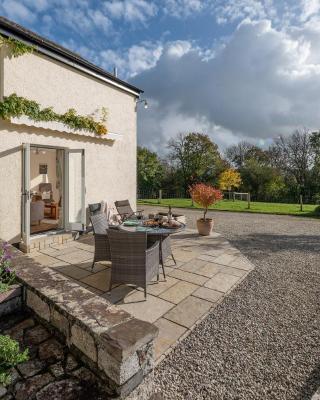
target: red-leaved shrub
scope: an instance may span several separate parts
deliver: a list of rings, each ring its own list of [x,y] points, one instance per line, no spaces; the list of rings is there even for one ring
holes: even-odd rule
[[[213,186],[200,183],[192,185],[189,189],[189,192],[194,202],[201,206],[204,210],[203,220],[206,220],[206,215],[209,207],[217,202],[223,198],[223,194],[220,190],[216,189]]]

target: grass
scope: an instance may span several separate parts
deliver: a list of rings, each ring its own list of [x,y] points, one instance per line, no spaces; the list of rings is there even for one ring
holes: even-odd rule
[[[261,213],[284,215],[290,215],[320,218],[320,213],[315,212],[316,205],[303,205],[303,211],[300,211],[300,205],[298,204],[275,203],[255,202],[251,202],[249,210],[248,207],[248,202],[237,200],[233,202],[232,200],[222,200],[209,209],[220,211],[242,212]],[[147,199],[139,200],[137,204],[144,205],[170,206],[177,208],[190,208],[195,209],[200,207],[196,205],[192,206],[191,199],[183,198],[179,198],[175,199],[162,199],[160,204],[157,199]]]

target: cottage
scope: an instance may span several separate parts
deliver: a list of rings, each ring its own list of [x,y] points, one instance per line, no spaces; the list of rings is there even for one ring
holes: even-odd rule
[[[0,237],[12,243],[22,243],[27,252],[35,237],[59,234],[63,232],[85,230],[87,222],[86,207],[88,203],[104,200],[110,204],[119,199],[129,199],[134,206],[136,199],[136,109],[138,99],[142,91],[96,66],[74,53],[2,17],[0,21],[1,47],[0,52]]]

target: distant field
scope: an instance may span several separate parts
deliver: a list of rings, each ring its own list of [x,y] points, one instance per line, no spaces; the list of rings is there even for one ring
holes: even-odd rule
[[[320,218],[320,214],[316,214],[314,211],[317,206],[315,205],[303,205],[303,211],[300,211],[300,205],[296,204],[275,203],[255,202],[251,202],[250,209],[249,209],[246,201],[237,200],[233,202],[232,200],[222,200],[209,209],[224,211],[239,212],[265,213],[285,215],[293,215]],[[163,199],[159,205],[158,199],[147,199],[139,200],[137,204],[169,206],[170,205],[177,208],[201,208],[196,205],[193,207],[190,199],[182,198],[177,199]]]

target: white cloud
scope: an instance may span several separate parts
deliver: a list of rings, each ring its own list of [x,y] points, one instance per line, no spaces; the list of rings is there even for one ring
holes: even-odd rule
[[[301,0],[301,4],[302,12],[300,17],[301,21],[305,21],[309,19],[311,17],[319,13],[320,9],[320,0]]]
[[[99,10],[89,10],[88,14],[94,23],[96,27],[100,29],[105,32],[109,32],[110,31],[112,27],[112,23],[110,19]]]
[[[203,10],[206,6],[206,1],[202,0],[164,0],[163,12],[173,17],[182,18],[188,17]]]
[[[23,0],[24,4],[37,12],[42,12],[49,8],[49,0]],[[21,1],[20,3],[22,3]]]
[[[139,22],[144,22],[155,15],[157,12],[157,7],[153,2],[144,0],[113,0],[104,3],[104,7],[111,17],[118,19],[122,18],[127,21],[132,22],[138,21]]]
[[[133,83],[145,90],[145,96],[151,103],[150,108],[139,112],[140,143],[155,147],[163,145],[167,139],[183,130],[205,131],[210,134],[223,146],[244,137],[253,140],[266,139],[290,132],[297,127],[304,126],[314,129],[320,128],[318,97],[320,89],[320,54],[318,41],[312,40],[311,30],[307,31],[302,29],[298,31],[286,32],[274,29],[268,20],[256,22],[247,20],[240,25],[226,44],[210,59],[204,60],[199,49],[191,47],[185,52],[176,52],[174,58],[171,53],[172,45],[164,46],[161,56],[153,68],[145,70],[133,79]]]
[[[182,56],[190,51],[192,47],[192,45],[189,41],[185,41],[179,40],[168,44],[167,52],[168,54],[169,55],[175,57],[182,57]]]
[[[0,6],[0,11],[1,11],[11,19],[18,22],[23,22],[25,21],[31,23],[35,21],[36,17],[37,16],[33,13],[32,13],[30,9],[21,3],[17,1],[13,0],[4,0]]]
[[[160,43],[144,42],[139,45],[134,45],[128,49],[126,49],[119,53],[112,50],[107,50],[100,52],[100,62],[103,66],[105,68],[111,71],[113,67],[117,67],[119,75],[122,79],[134,76],[144,71],[154,67],[162,54],[162,44]]]

